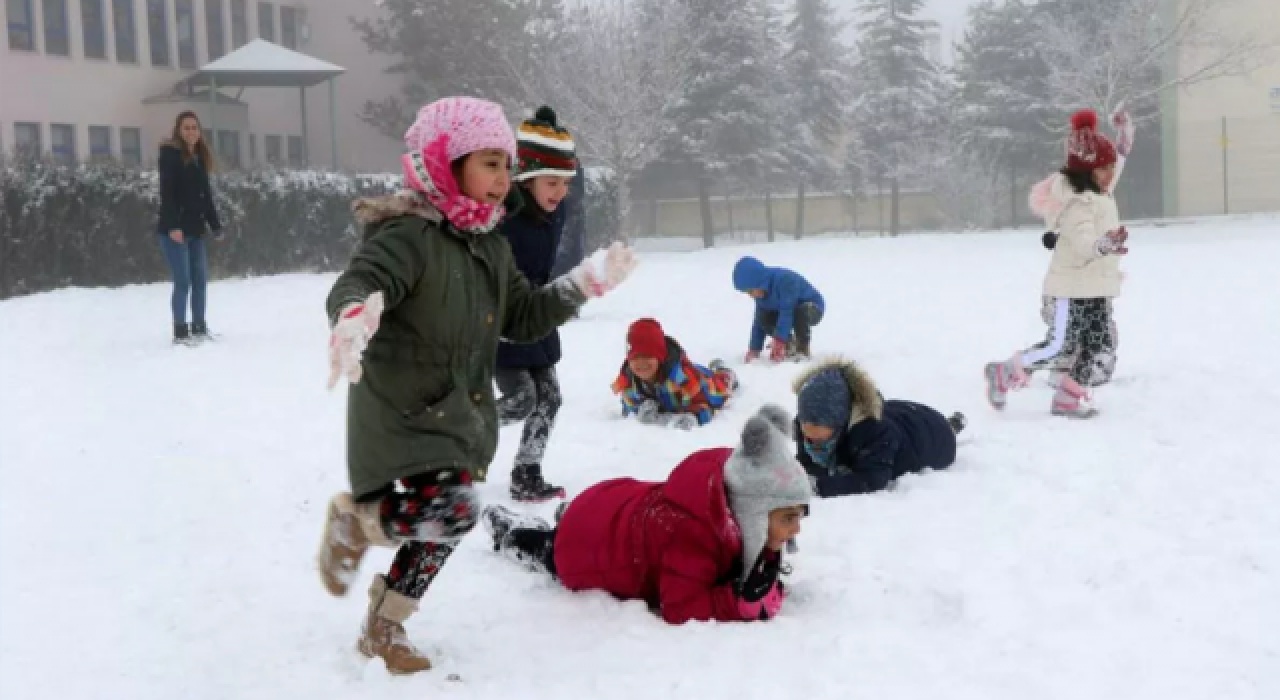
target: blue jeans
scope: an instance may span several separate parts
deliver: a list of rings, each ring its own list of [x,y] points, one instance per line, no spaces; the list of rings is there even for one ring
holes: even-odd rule
[[[186,323],[188,297],[190,301],[193,322],[200,324],[205,323],[206,295],[208,272],[205,242],[202,236],[186,236],[183,243],[177,243],[166,233],[160,233],[158,237],[173,280],[171,303],[174,324]]]

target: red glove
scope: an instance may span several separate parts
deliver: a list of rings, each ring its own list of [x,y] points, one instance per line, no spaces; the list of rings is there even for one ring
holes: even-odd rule
[[[770,359],[775,362],[782,362],[786,356],[786,342],[775,338],[772,341],[770,351]]]
[[[1128,253],[1128,249],[1125,245],[1129,235],[1127,229],[1123,225],[1118,228],[1109,232],[1099,239],[1097,245],[1097,250],[1100,255],[1124,255]]]

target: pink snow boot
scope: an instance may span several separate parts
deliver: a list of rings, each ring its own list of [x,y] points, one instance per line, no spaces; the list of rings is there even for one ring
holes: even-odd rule
[[[1094,416],[1098,413],[1093,405],[1090,392],[1069,376],[1063,376],[1054,395],[1051,406],[1051,414],[1076,419],[1086,419]]]
[[[1029,379],[1017,355],[1007,361],[987,364],[984,369],[987,385],[987,398],[992,407],[997,410],[1003,410],[1006,404],[1008,392],[1025,387]]]

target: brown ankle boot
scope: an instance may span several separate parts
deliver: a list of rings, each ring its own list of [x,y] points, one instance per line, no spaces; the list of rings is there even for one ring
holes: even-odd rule
[[[418,601],[388,589],[385,577],[378,575],[370,589],[370,606],[361,637],[357,645],[358,651],[369,659],[376,657],[382,658],[388,671],[394,675],[406,675],[430,669],[431,661],[416,649],[409,640],[402,623],[418,610]]]
[[[346,492],[335,495],[328,507],[325,528],[318,556],[318,564],[322,583],[331,594],[337,596],[345,596],[357,573],[361,560],[370,545],[391,546],[391,542],[382,530],[378,515],[378,503],[356,504],[351,494]]]

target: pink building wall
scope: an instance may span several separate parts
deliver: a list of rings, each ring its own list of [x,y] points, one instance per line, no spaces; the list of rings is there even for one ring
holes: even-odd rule
[[[54,123],[74,126],[76,156],[82,160],[90,157],[90,126],[110,126],[112,156],[122,157],[121,128],[140,129],[142,163],[154,163],[157,144],[167,136],[177,113],[192,108],[207,122],[208,99],[156,101],[193,70],[178,68],[176,0],[164,0],[170,67],[153,67],[147,14],[148,0],[132,0],[137,63],[121,62],[116,55],[112,7],[117,0],[101,0],[105,21],[107,59],[86,58],[80,0],[65,0],[70,56],[50,55],[44,36],[44,1],[28,0],[34,33],[35,51],[14,48],[11,32],[0,32],[0,150],[11,154],[16,148],[15,123],[39,124],[42,151],[51,150]],[[339,165],[344,169],[365,172],[393,171],[400,146],[398,141],[385,137],[358,118],[364,101],[397,93],[398,80],[385,74],[383,57],[369,54],[349,23],[352,16],[374,14],[373,0],[295,0],[285,6],[300,10],[297,51],[344,67],[348,71],[336,80]],[[267,136],[279,137],[283,157],[288,155],[288,136],[301,136],[300,97],[297,88],[223,89],[216,116],[217,129],[238,132],[240,163],[250,164],[250,134],[254,140],[255,163],[265,163]],[[312,165],[330,167],[330,111],[327,85],[307,89],[308,145]],[[205,0],[192,0],[197,66],[210,62]],[[248,42],[259,36],[259,1],[246,0]],[[231,0],[221,0],[225,51],[232,50]],[[281,3],[270,3],[277,43],[281,42],[282,18]]]

